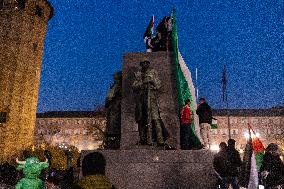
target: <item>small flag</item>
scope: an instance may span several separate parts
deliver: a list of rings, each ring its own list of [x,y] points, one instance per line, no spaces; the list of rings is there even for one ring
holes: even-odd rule
[[[225,64],[224,66],[223,73],[221,81],[222,85],[223,100],[224,101],[222,102],[227,101],[227,86],[228,82],[227,75],[227,69]]]
[[[217,129],[218,127],[217,119],[213,118],[212,121],[211,125],[211,129]]]
[[[153,34],[154,26],[154,15],[153,15],[149,23],[145,32],[144,33],[143,39],[145,39],[147,36],[147,38],[151,38]]]

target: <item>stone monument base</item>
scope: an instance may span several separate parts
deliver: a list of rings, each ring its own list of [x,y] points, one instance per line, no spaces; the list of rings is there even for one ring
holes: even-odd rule
[[[105,157],[107,165],[106,168],[106,174],[116,188],[123,189],[210,189],[216,188],[217,178],[214,172],[212,163],[214,154],[208,150],[197,150],[193,151],[177,150],[168,150],[146,149],[142,147],[137,149],[125,150],[101,150]],[[91,152],[93,151],[82,151],[82,157]]]

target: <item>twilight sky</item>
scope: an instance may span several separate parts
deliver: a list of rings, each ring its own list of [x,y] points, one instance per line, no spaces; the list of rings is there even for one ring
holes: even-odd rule
[[[210,105],[214,108],[222,108],[221,77],[224,64],[227,64],[229,81],[229,108],[267,108],[284,103],[284,0],[206,0],[198,1],[192,0],[188,1],[176,0],[103,0],[50,0],[55,10],[55,15],[49,22],[45,45],[38,106],[38,112],[58,110],[92,110],[94,106],[104,104],[104,99],[112,82],[112,74],[116,71],[121,70],[122,57],[125,52],[145,52],[145,47],[142,37],[150,18],[154,13],[156,26],[165,15],[169,15],[174,6],[177,10],[177,18],[179,41],[179,48],[194,77],[195,67],[199,70],[198,80],[199,96],[205,97]],[[196,84],[195,77],[192,78]]]

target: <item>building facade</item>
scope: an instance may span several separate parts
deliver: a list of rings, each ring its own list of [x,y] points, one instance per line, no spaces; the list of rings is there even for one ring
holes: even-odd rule
[[[44,43],[47,29],[47,23],[53,15],[53,9],[47,0],[1,0],[0,3],[0,87],[0,145],[1,151],[0,158],[0,162],[6,161],[19,154],[21,150],[33,143],[33,137],[36,115],[36,110],[38,98],[38,93]]]
[[[75,146],[80,150],[93,150],[99,148],[102,144],[103,139],[106,126],[106,121],[104,116],[102,112],[87,112],[89,111],[71,112],[55,112],[39,113],[37,114],[35,134],[35,145],[47,144],[54,145],[62,147],[70,145]]]
[[[37,114],[36,129],[35,134],[36,144],[48,143],[54,145],[70,144],[75,146],[80,150],[91,150],[96,149],[101,146],[106,125],[106,121],[103,113],[89,112],[48,112],[41,114]],[[284,150],[284,112],[282,107],[278,109],[254,110],[229,110],[229,121],[231,129],[231,137],[237,141],[237,148],[242,151],[245,147],[247,134],[248,134],[248,124],[250,124],[266,147],[270,143],[278,143]],[[218,121],[218,129],[211,129],[213,145],[218,146],[220,142],[227,141],[229,138],[228,125],[228,115],[226,110],[214,110],[213,115]]]
[[[270,143],[275,143],[279,144],[284,151],[284,111],[283,107],[281,108],[265,109],[255,110],[251,109],[241,110],[231,110],[228,112],[225,110],[213,110],[213,117],[218,120],[218,129],[211,129],[213,145],[219,145],[220,142],[226,142],[229,138],[229,129],[228,122],[229,122],[231,133],[231,138],[235,139],[236,141],[237,148],[243,151],[245,147],[247,140],[249,131],[248,130],[248,124],[250,124],[255,133],[260,139],[266,147]]]

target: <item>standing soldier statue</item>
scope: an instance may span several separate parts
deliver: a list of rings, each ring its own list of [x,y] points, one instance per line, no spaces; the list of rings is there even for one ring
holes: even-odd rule
[[[140,136],[139,145],[152,145],[155,141],[157,144],[157,146],[166,146],[165,142],[168,136],[168,134],[165,128],[161,119],[158,104],[157,97],[157,93],[161,85],[161,81],[159,80],[157,71],[149,68],[151,62],[147,61],[140,62],[141,70],[135,73],[135,78],[132,87],[137,96],[136,101],[135,115],[135,119],[138,124],[139,136]]]

